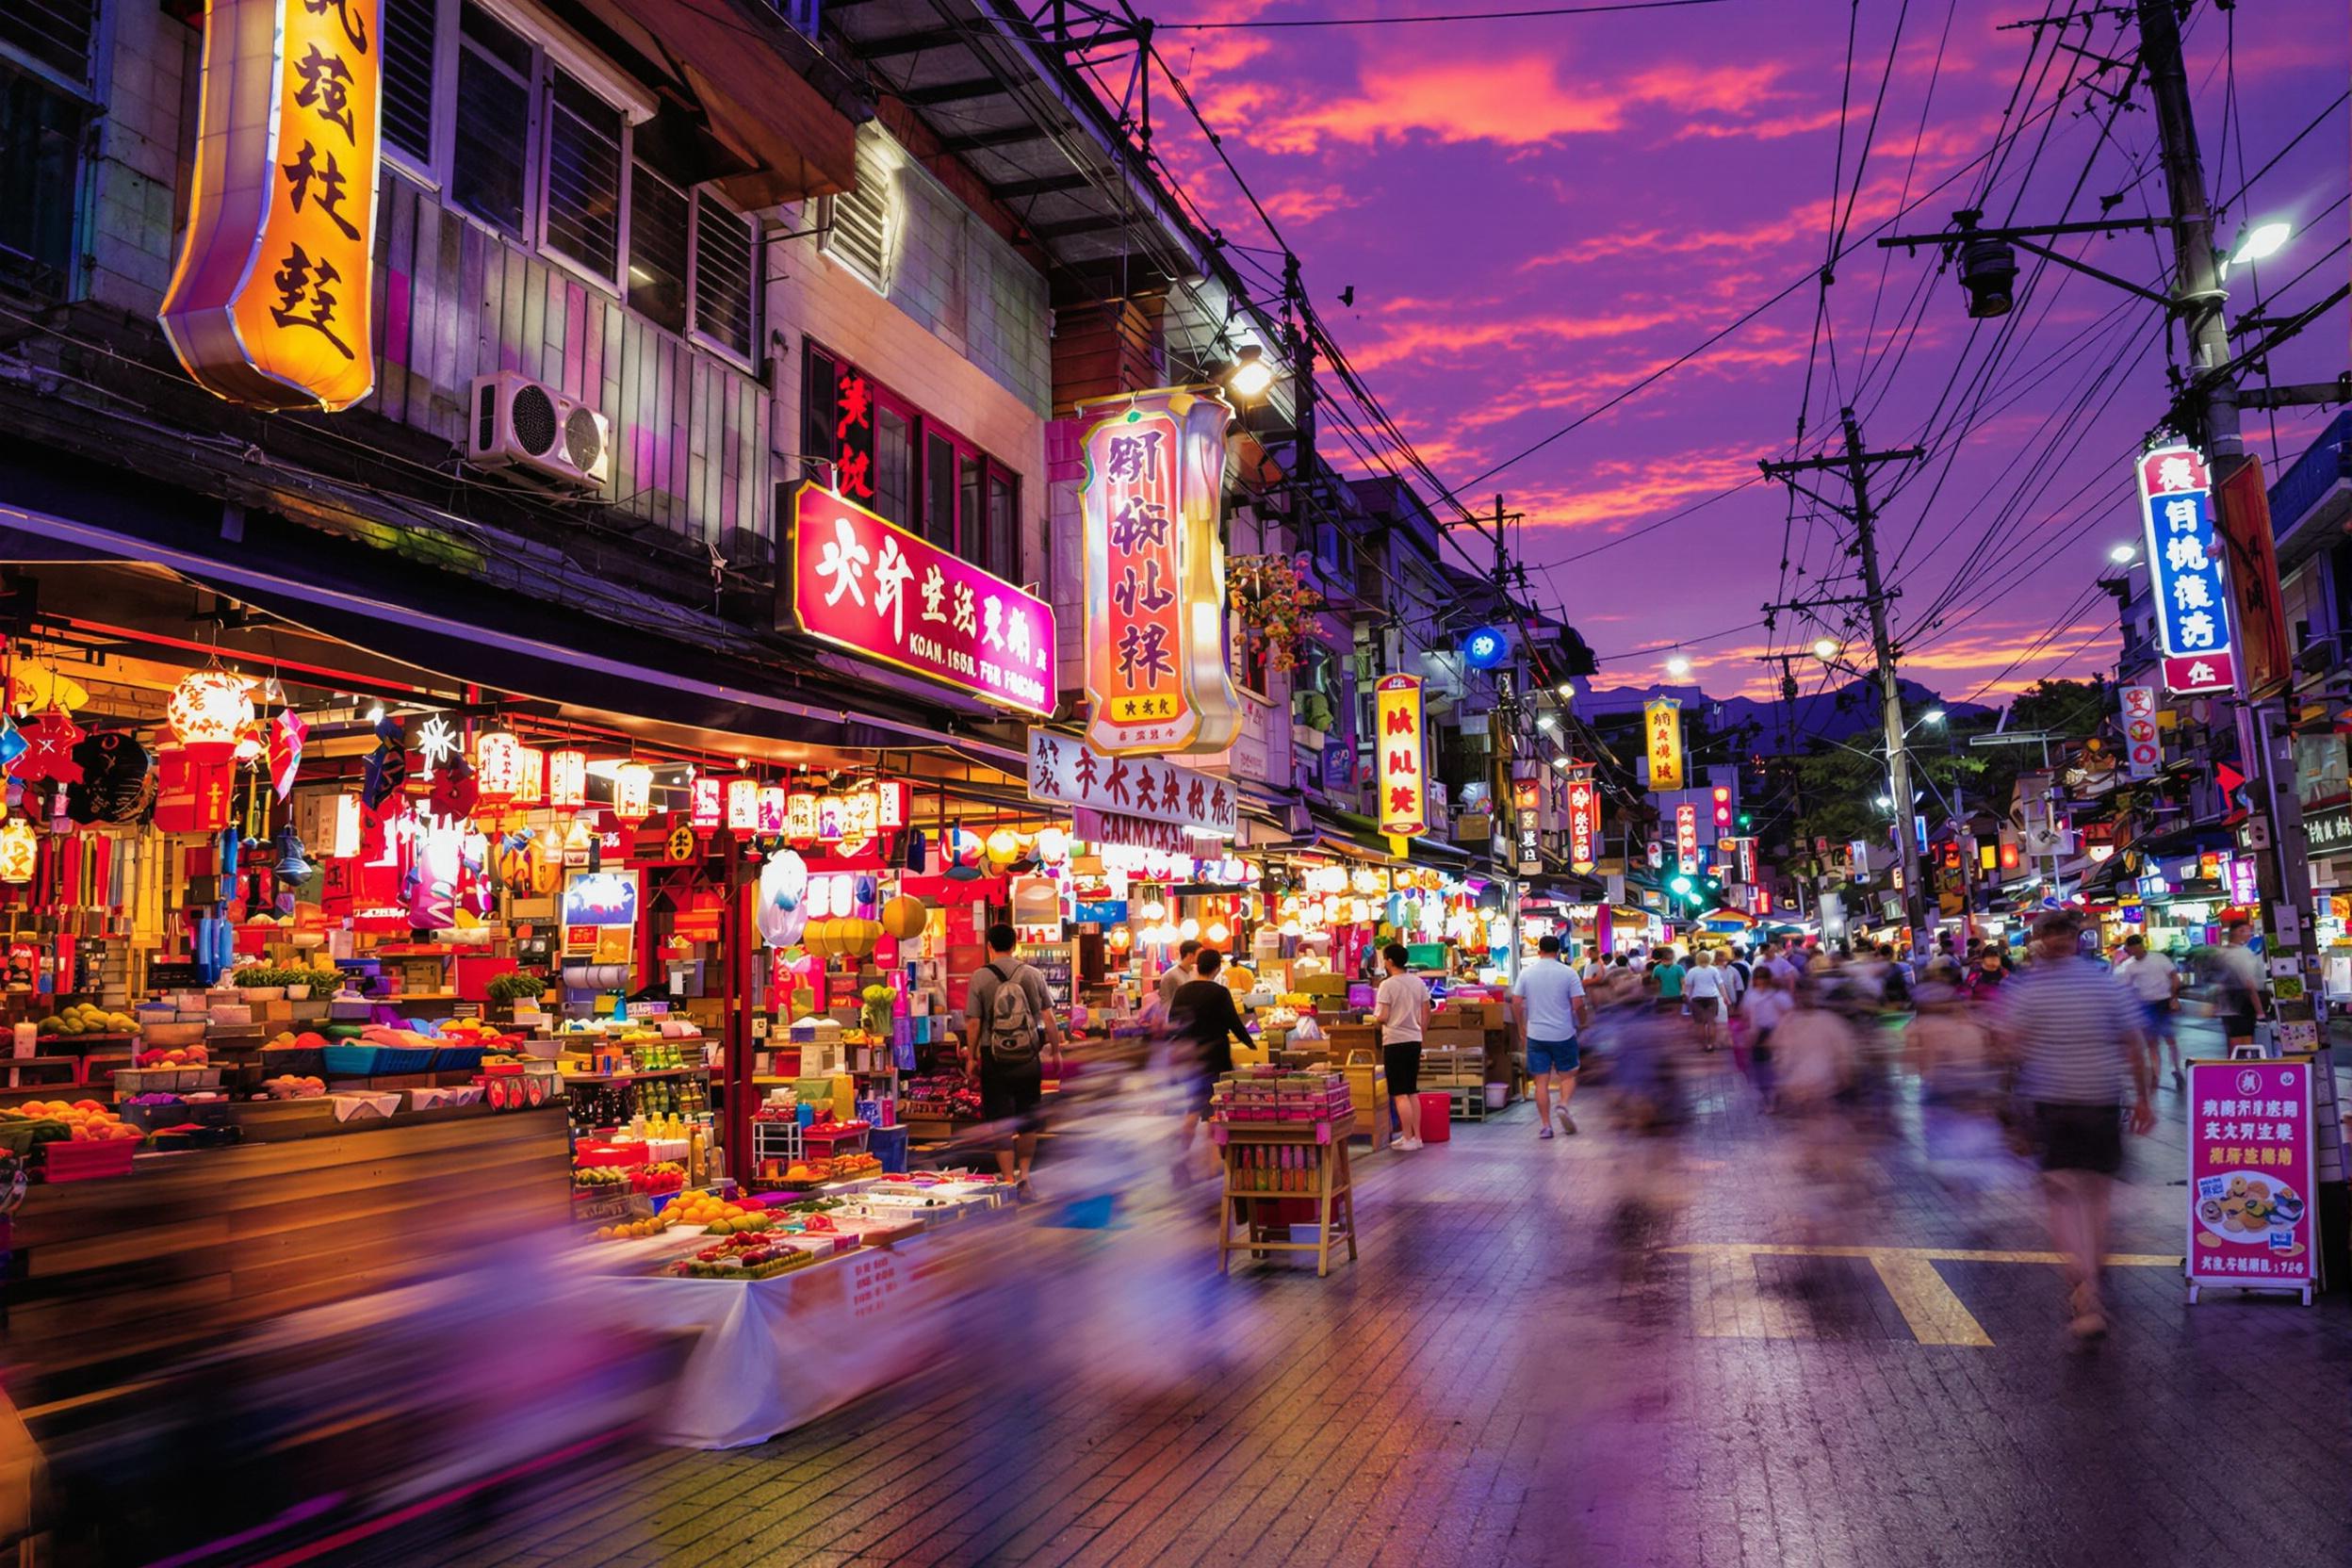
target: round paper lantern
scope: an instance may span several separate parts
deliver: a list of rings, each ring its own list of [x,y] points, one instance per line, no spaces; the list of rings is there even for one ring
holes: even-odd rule
[[[521,743],[511,732],[490,730],[477,740],[475,765],[479,804],[495,810],[513,802],[520,792],[522,769]]]
[[[36,873],[38,843],[34,829],[20,816],[0,826],[0,883],[27,884]]]
[[[788,947],[802,939],[808,921],[807,893],[808,878],[806,864],[798,854],[786,848],[770,855],[762,865],[758,889],[758,924],[762,938],[770,946]]]
[[[216,667],[190,673],[178,683],[167,703],[166,718],[191,760],[216,763],[233,758],[242,729],[253,717],[248,678]]]
[[[833,922],[836,951],[851,958],[863,959],[873,954],[883,932],[881,924],[874,919],[847,918]]]
[[[1019,836],[1010,829],[1000,827],[989,836],[986,843],[987,854],[991,862],[997,865],[1007,865],[1021,858],[1021,848]]]
[[[621,821],[632,824],[643,823],[651,813],[652,769],[645,764],[631,761],[621,764],[615,772],[613,782],[613,814]]]
[[[584,753],[576,749],[565,748],[553,751],[547,758],[547,805],[559,810],[578,810],[584,807],[586,799],[587,759]]]
[[[1036,837],[1035,847],[1039,861],[1046,865],[1060,865],[1068,860],[1070,850],[1070,839],[1067,831],[1056,826],[1049,826],[1040,830]]]
[[[883,907],[880,918],[883,930],[895,940],[905,941],[920,938],[927,927],[929,910],[921,899],[906,895],[891,898]]]

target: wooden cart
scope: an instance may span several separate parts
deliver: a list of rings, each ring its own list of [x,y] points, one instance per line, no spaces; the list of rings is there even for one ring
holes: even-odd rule
[[[1349,1262],[1357,1257],[1348,1140],[1354,1130],[1353,1115],[1331,1120],[1213,1122],[1212,1135],[1221,1150],[1223,1171],[1219,1216],[1218,1259],[1220,1273],[1227,1271],[1231,1253],[1240,1250],[1258,1259],[1275,1251],[1311,1251],[1316,1254],[1318,1277],[1327,1276],[1333,1242],[1344,1238]],[[1288,1240],[1288,1225],[1273,1221],[1266,1205],[1305,1200],[1316,1204],[1317,1238],[1312,1243]]]

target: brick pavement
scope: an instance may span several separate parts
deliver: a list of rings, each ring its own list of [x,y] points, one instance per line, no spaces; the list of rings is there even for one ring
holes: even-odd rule
[[[1586,1135],[1542,1143],[1524,1107],[1415,1153],[1358,1160],[1363,1260],[1322,1282],[1292,1261],[1216,1277],[1206,1215],[1178,1233],[1200,1267],[1141,1303],[1075,1276],[974,1312],[973,1350],[951,1376],[885,1391],[804,1430],[746,1451],[645,1455],[619,1478],[539,1501],[459,1561],[472,1568],[662,1564],[2154,1564],[2205,1557],[2300,1565],[2352,1561],[2352,1514],[2337,1490],[2352,1444],[2352,1314],[2340,1297],[2312,1307],[2216,1295],[2189,1309],[2174,1268],[2125,1267],[2111,1276],[2115,1334],[2089,1353],[2066,1345],[2054,1268],[1980,1256],[2045,1249],[2029,1183],[1959,1191],[1921,1169],[1916,1113],[1900,1109],[1896,1140],[1866,1156],[1842,1144],[1838,1185],[1802,1179],[1787,1134],[1717,1068],[1674,1160],[1586,1115]],[[2117,1213],[2117,1250],[2178,1257],[2180,1097],[2165,1089],[2159,1134],[2135,1143]],[[1659,1207],[1637,1246],[1616,1247],[1611,1214],[1627,1192]],[[1735,1250],[1733,1247],[1940,1250],[1898,1257]],[[1943,1288],[1976,1332],[1919,1305]],[[1158,1348],[1175,1354],[1180,1376],[1154,1377]]]

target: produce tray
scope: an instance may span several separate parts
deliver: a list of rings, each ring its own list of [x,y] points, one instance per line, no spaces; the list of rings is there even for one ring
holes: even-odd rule
[[[483,1046],[450,1046],[445,1045],[434,1050],[432,1054],[432,1071],[479,1071],[490,1048]]]
[[[220,1126],[229,1124],[232,1119],[232,1101],[222,1100],[165,1104],[122,1104],[116,1107],[122,1119],[150,1134],[164,1128],[192,1123],[201,1126]]]
[[[437,1053],[435,1047],[417,1048],[377,1045],[327,1045],[322,1052],[326,1077],[370,1077],[428,1072]]]
[[[139,1140],[110,1139],[103,1141],[84,1142],[62,1141],[41,1145],[45,1180],[55,1183],[124,1176],[131,1171],[133,1155],[140,1146]]]
[[[219,1088],[222,1070],[217,1065],[143,1068],[119,1067],[111,1074],[111,1086],[119,1098],[127,1098],[154,1092],[174,1093],[190,1090]]]

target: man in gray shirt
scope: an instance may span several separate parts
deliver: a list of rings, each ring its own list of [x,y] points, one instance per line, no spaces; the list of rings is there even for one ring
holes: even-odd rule
[[[1157,991],[1164,1012],[1172,1012],[1177,992],[1183,987],[1200,977],[1196,960],[1202,944],[1197,939],[1184,939],[1178,948],[1178,962],[1163,972],[1157,979]]]

